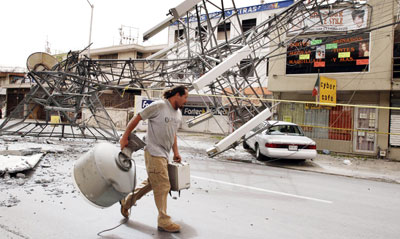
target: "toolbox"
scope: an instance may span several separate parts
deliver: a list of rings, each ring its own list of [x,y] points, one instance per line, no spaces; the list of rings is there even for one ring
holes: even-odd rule
[[[186,162],[176,163],[178,162],[172,162],[168,163],[168,170],[169,178],[171,186],[171,191],[179,191],[183,189],[188,189],[190,186],[190,165]]]

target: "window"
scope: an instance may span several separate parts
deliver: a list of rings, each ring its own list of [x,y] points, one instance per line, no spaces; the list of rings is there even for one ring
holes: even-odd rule
[[[18,84],[25,83],[25,77],[23,76],[10,76],[11,82],[9,83],[14,84]]]
[[[240,76],[243,77],[253,77],[254,75],[254,67],[252,61],[249,59],[245,59],[240,62]]]
[[[204,41],[206,40],[207,34],[207,26],[201,26],[200,33],[201,31],[201,40]],[[197,26],[196,28],[195,37],[197,38],[199,34],[199,31]]]
[[[114,54],[100,55],[99,54],[99,59],[103,60],[114,59],[118,59],[118,53],[112,53]],[[111,67],[112,66],[115,66],[115,62],[114,65],[112,61],[103,61],[99,64],[103,64],[102,65]]]
[[[243,32],[245,32],[256,26],[256,19],[246,19],[248,20],[243,20],[242,22],[242,26]]]
[[[137,52],[137,57],[135,58],[140,59],[144,58],[143,57],[143,53],[141,52]]]
[[[267,134],[274,135],[282,135],[286,134],[289,135],[304,136],[302,129],[295,125],[276,125],[271,127],[270,127],[267,133]]]
[[[178,42],[178,40],[183,40],[184,38],[184,30],[182,29],[177,29],[179,30],[175,30],[175,35],[174,42]]]
[[[118,53],[112,53],[114,54],[100,55],[99,54],[99,59],[118,59]]]
[[[227,36],[226,40],[230,39],[230,29],[231,25],[229,21],[228,23],[223,23],[218,25],[217,30],[217,40],[225,40],[225,31],[226,33],[226,38]]]
[[[393,78],[400,78],[400,41],[397,39],[395,39],[399,41],[394,43],[393,56]],[[396,34],[398,34],[397,31]]]

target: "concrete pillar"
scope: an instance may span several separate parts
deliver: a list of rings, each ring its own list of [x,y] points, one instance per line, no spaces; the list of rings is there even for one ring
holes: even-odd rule
[[[389,132],[390,116],[390,110],[388,109],[379,109],[378,118],[378,132],[383,132],[383,134],[378,134],[377,137],[377,146],[378,146],[380,150],[387,150],[389,145],[389,136],[388,134],[384,134],[385,132]],[[379,93],[379,106],[383,106],[388,107],[390,106],[390,92],[388,91],[384,91]],[[378,153],[379,155],[379,150]]]

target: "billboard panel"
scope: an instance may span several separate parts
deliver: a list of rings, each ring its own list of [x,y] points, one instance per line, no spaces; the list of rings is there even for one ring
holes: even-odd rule
[[[300,33],[327,32],[343,32],[364,29],[368,27],[368,7],[366,6],[353,9],[344,8],[328,9],[322,9],[311,12],[311,10],[305,11],[303,13],[305,17],[299,17],[294,19],[292,23],[289,24],[289,28],[288,35],[294,35]],[[320,23],[322,18],[322,24]]]
[[[321,37],[297,39],[287,47],[286,68],[286,74],[295,74],[324,73],[356,72],[369,71],[369,55],[370,49],[369,33],[365,33],[359,35],[339,37]]]

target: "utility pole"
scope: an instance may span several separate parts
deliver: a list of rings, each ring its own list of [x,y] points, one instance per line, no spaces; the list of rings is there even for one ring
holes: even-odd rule
[[[91,16],[90,25],[89,40],[88,55],[89,59],[90,57],[90,51],[91,37],[92,29],[93,13],[94,5],[89,2],[89,0],[87,0],[87,1],[91,8]]]

